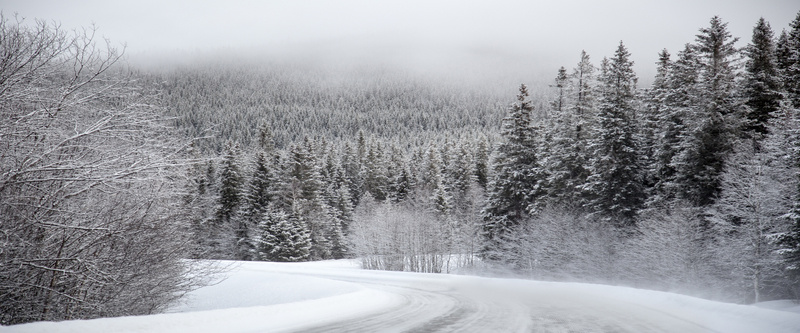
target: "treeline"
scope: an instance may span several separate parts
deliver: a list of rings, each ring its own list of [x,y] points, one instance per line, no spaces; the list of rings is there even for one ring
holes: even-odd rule
[[[332,140],[325,130],[277,149],[270,133],[285,128],[268,120],[261,129],[257,147],[247,146],[244,153],[231,143],[219,161],[194,170],[194,194],[184,201],[195,209],[196,256],[287,261],[359,256],[367,268],[442,272],[476,264],[502,266],[538,278],[619,283],[747,302],[798,295],[800,234],[798,219],[798,111],[800,96],[800,16],[777,39],[766,21],[760,19],[746,48],[740,49],[718,16],[673,58],[665,49],[659,55],[657,76],[649,89],[638,89],[627,49],[621,42],[613,56],[595,65],[585,52],[572,70],[558,69],[549,100],[537,95],[533,102],[524,84],[502,123],[500,137],[489,131],[470,134],[471,124],[437,136],[435,141],[401,136],[358,135],[354,140]],[[392,89],[362,101],[384,105]],[[402,119],[396,126],[388,119],[383,129],[407,126]],[[311,94],[299,101],[313,109]],[[353,108],[351,101],[337,107]],[[418,104],[426,98],[411,96]]]

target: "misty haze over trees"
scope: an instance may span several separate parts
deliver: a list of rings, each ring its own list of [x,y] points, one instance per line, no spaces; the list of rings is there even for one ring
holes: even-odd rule
[[[800,297],[800,15],[777,34],[764,19],[757,21],[746,47],[739,50],[723,19],[714,16],[682,50],[660,51],[652,85],[640,88],[627,46],[621,41],[610,58],[596,59],[578,49],[571,65],[553,69],[553,78],[520,86],[517,91],[502,91],[496,86],[435,80],[375,67],[339,71],[284,63],[217,63],[162,70],[127,69],[114,48],[98,45],[91,30],[68,34],[49,24],[23,25],[7,18],[3,19],[0,65],[0,217],[0,314],[0,324],[155,313],[198,283],[192,259],[290,261],[359,258],[364,268],[439,273],[511,274],[535,279],[607,283],[684,293],[712,299],[746,303]]]

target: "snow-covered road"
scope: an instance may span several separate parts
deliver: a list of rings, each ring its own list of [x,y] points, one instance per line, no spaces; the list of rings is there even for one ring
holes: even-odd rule
[[[149,316],[115,318],[55,323],[37,323],[0,328],[12,332],[327,332],[775,332],[800,332],[800,314],[710,301],[675,294],[591,284],[542,282],[525,280],[359,270],[349,261],[292,264],[262,263],[243,263],[235,267],[224,282],[195,291],[185,304],[172,308],[171,313]]]

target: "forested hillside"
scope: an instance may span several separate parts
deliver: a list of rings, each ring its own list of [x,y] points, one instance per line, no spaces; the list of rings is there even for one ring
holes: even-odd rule
[[[186,201],[195,215],[196,257],[297,261],[357,256],[366,268],[436,272],[470,269],[502,268],[535,278],[621,283],[743,302],[797,296],[798,235],[798,126],[797,69],[800,65],[800,17],[777,38],[766,20],[757,21],[747,47],[738,49],[723,20],[716,17],[674,56],[664,49],[656,60],[659,70],[650,87],[639,87],[627,47],[620,41],[612,57],[595,60],[584,52],[576,52],[575,65],[554,69],[550,84],[520,85],[516,100],[491,88],[481,91],[478,86],[448,85],[388,73],[352,72],[340,76],[305,70],[246,69],[228,66],[211,69],[189,69],[163,74],[164,99],[179,127],[196,136],[209,127],[212,139],[196,153],[220,156],[193,170],[194,187]]]
[[[397,69],[371,67],[335,68],[288,62],[264,63],[210,61],[204,64],[190,65],[179,69],[159,71],[150,78],[163,93],[162,101],[169,109],[168,115],[175,117],[176,125],[186,131],[190,137],[211,136],[211,140],[198,143],[204,151],[220,153],[228,140],[237,142],[244,148],[255,147],[259,124],[269,124],[277,146],[283,148],[307,136],[323,137],[331,141],[343,139],[352,140],[361,132],[385,139],[401,139],[404,144],[421,145],[447,134],[451,135],[497,133],[507,100],[514,95],[488,84],[453,82],[407,73]],[[551,93],[545,86],[537,94],[544,95]]]

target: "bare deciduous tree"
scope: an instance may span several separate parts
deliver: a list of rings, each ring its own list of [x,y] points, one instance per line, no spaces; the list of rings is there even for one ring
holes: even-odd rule
[[[156,106],[150,104],[151,94],[120,67],[121,53],[107,41],[97,40],[93,28],[66,33],[57,26],[39,21],[31,23],[0,18],[0,325],[43,320],[55,320],[152,313],[158,311],[197,282],[184,276],[195,266],[182,261],[188,243],[180,207],[182,168],[193,162],[182,157],[185,144],[175,143]]]

